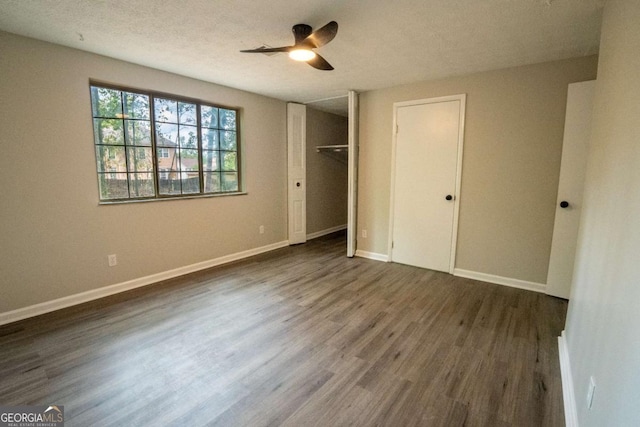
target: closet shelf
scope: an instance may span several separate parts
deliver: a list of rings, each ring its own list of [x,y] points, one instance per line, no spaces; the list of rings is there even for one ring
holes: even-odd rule
[[[342,163],[347,164],[348,162],[348,145],[326,145],[324,146],[316,146],[316,151],[324,155],[332,158]]]
[[[318,152],[347,152],[348,150],[348,145],[326,145],[324,146],[316,146],[317,153]]]

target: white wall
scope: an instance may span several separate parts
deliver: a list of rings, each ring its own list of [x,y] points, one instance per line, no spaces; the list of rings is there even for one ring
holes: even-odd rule
[[[636,0],[611,0],[605,5],[601,42],[591,146],[572,295],[567,316],[566,336],[580,427],[622,426],[640,426],[640,3]],[[587,410],[586,397],[590,375],[595,378],[596,385],[592,410]]]
[[[59,46],[0,32],[0,282],[0,314],[32,305],[257,248],[286,241],[286,104],[281,101]],[[183,96],[240,108],[240,118],[246,195],[99,206],[89,92],[89,79]],[[108,267],[107,254],[118,254],[118,267]],[[260,224],[265,226],[265,234],[258,234]]]

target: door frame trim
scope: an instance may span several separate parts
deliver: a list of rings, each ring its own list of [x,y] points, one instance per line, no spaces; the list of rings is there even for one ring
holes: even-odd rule
[[[358,162],[359,140],[359,102],[358,93],[353,90],[349,90],[348,95],[348,197],[347,220],[347,257],[354,257],[357,249],[357,216]]]
[[[388,243],[387,252],[389,261],[393,261],[393,239],[395,195],[396,159],[397,137],[397,114],[399,108],[410,106],[454,101],[460,101],[458,137],[457,163],[456,166],[456,179],[454,199],[454,212],[449,270],[450,275],[454,273],[457,244],[458,225],[461,188],[464,135],[466,107],[466,94],[453,95],[400,102],[394,102],[393,107],[392,140],[390,194],[389,217]]]

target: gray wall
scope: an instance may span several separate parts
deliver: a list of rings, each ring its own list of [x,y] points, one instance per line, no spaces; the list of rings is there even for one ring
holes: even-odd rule
[[[286,107],[284,102],[95,55],[0,32],[0,148],[0,217],[0,313],[256,248],[286,240]],[[248,195],[99,206],[90,104],[89,79],[180,95],[240,108],[245,188]],[[117,254],[119,266],[108,268],[107,254]],[[258,234],[260,224],[265,226],[265,234]]]
[[[386,255],[389,229],[389,215],[393,106],[395,102],[466,93],[467,100],[456,268],[542,284],[546,283],[559,174],[567,90],[568,83],[595,79],[598,57],[591,57],[526,66],[420,83],[367,92],[361,95],[358,218],[358,250]],[[362,238],[362,229],[367,229],[368,238]]]
[[[347,164],[322,153],[318,153],[315,147],[323,145],[346,145],[348,141],[348,118],[320,111],[307,106],[307,131],[306,150],[307,168],[306,172],[307,184],[307,233],[310,234],[346,225],[347,221],[348,171]],[[346,161],[347,153],[342,153]]]
[[[601,37],[600,58],[594,106],[591,148],[588,166],[574,281],[567,319],[566,337],[580,426],[640,426],[640,156],[640,30],[640,3],[636,0],[611,0],[605,6]],[[592,409],[587,410],[586,399],[589,379],[593,375],[596,385]]]

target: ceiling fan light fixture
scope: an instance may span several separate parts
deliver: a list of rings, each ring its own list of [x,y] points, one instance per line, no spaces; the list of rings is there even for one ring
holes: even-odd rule
[[[289,53],[289,57],[294,60],[299,61],[303,61],[305,62],[315,58],[316,56],[315,52],[309,49],[299,48],[301,49],[295,49],[290,51]]]
[[[313,49],[320,48],[333,40],[337,34],[338,28],[337,22],[332,21],[317,30],[312,32],[312,27],[305,24],[297,24],[292,27],[295,43],[291,46],[271,47],[263,46],[255,49],[241,50],[241,52],[248,53],[253,53],[272,54],[281,52],[288,53],[290,58],[297,61],[305,62],[312,67],[319,70],[329,71],[335,69],[320,54],[316,54]]]

